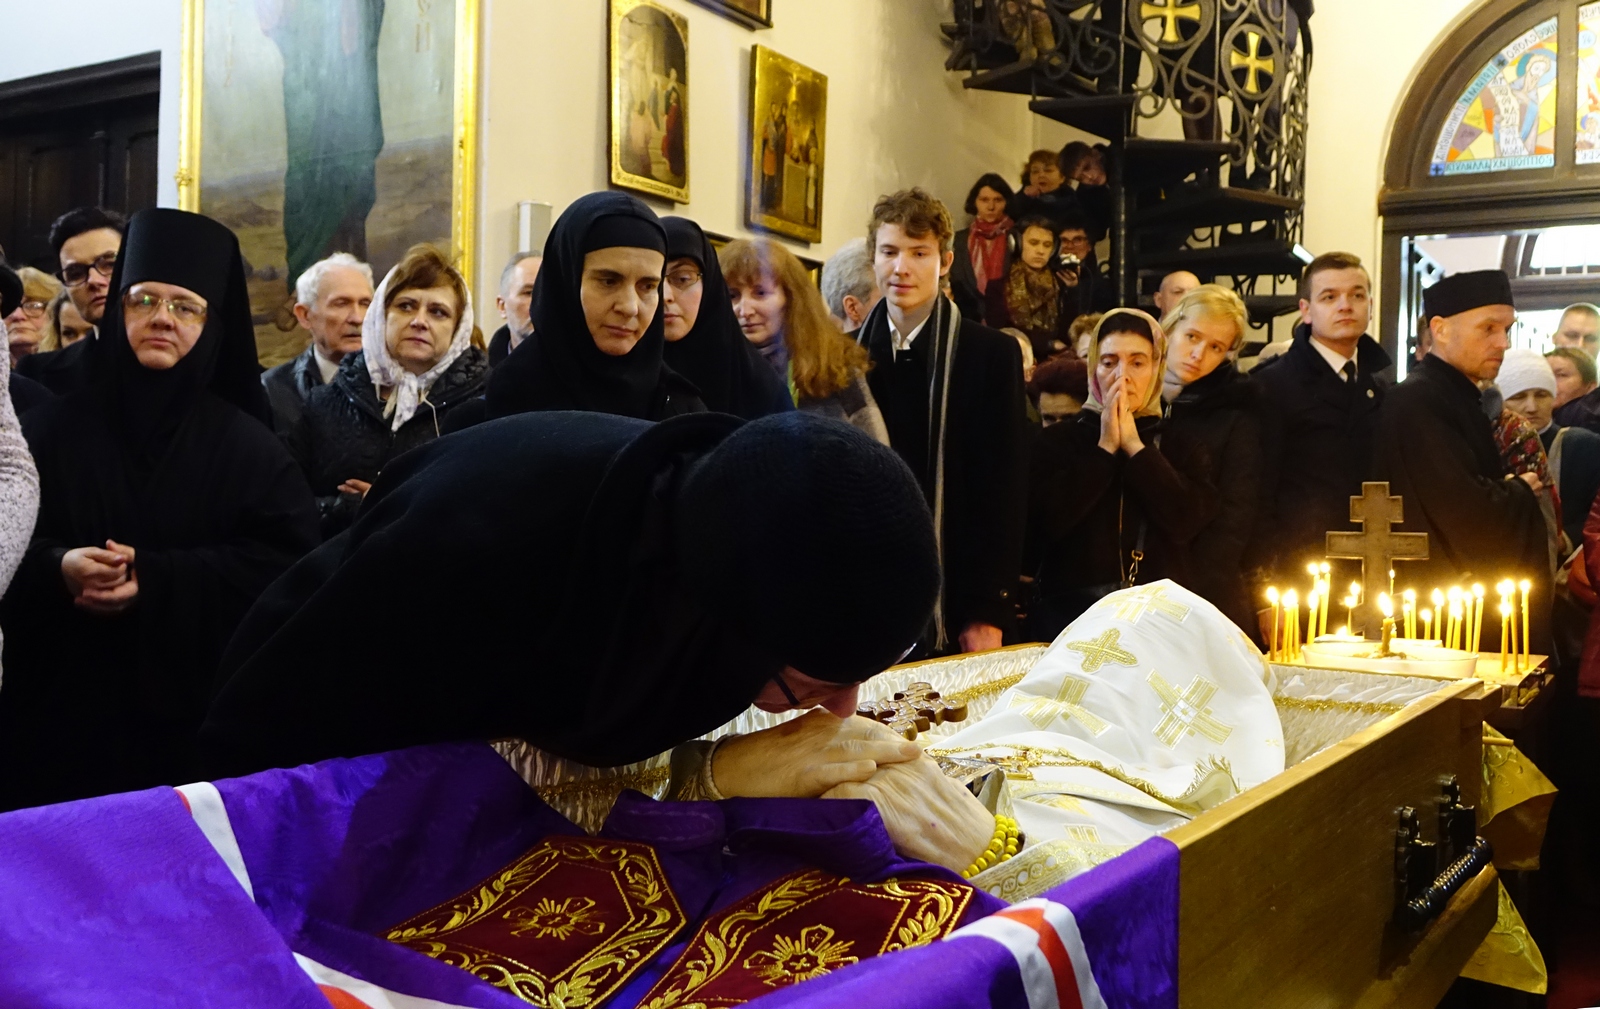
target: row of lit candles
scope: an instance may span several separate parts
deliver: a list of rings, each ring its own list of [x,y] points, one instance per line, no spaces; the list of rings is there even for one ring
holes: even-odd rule
[[[1402,595],[1401,617],[1405,639],[1436,642],[1440,647],[1476,653],[1480,652],[1486,592],[1482,585],[1474,585],[1470,591],[1459,587],[1431,591],[1432,607],[1419,608],[1417,591],[1408,589]],[[1301,611],[1298,591],[1291,589],[1281,594],[1275,586],[1267,590],[1267,600],[1273,610],[1273,628],[1268,657],[1273,661],[1295,661],[1303,658],[1304,644],[1327,634],[1331,566],[1327,563],[1308,565],[1307,571],[1313,578],[1306,606],[1306,635],[1301,636]],[[1520,672],[1531,665],[1530,634],[1530,581],[1515,582],[1507,578],[1495,587],[1502,597],[1499,608],[1502,619],[1501,673],[1513,668]],[[1383,655],[1395,629],[1392,592],[1395,572],[1389,571],[1391,593],[1379,594],[1378,607],[1384,618]],[[1347,609],[1347,625],[1339,630],[1338,637],[1350,637],[1351,612],[1361,602],[1361,585],[1352,582],[1349,594],[1340,601]],[[1520,592],[1520,635],[1517,617],[1519,588]],[[1422,634],[1418,635],[1419,618]]]

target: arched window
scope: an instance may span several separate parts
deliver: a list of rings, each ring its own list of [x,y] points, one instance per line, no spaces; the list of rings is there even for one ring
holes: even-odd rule
[[[1543,313],[1600,297],[1600,266],[1566,262],[1572,241],[1574,227],[1600,224],[1600,0],[1484,0],[1441,40],[1404,99],[1391,135],[1380,202],[1384,233],[1380,336],[1404,374],[1418,335],[1422,290],[1442,274],[1496,266],[1510,273],[1525,323],[1516,338],[1531,346],[1542,342]]]

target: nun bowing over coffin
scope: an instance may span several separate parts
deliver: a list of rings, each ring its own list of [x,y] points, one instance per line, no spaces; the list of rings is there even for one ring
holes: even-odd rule
[[[223,225],[199,215],[158,208],[134,216],[113,277],[100,339],[92,342],[89,387],[31,411],[22,425],[41,476],[41,506],[31,545],[0,610],[5,632],[4,683],[0,693],[0,810],[195,779],[195,739],[222,650],[258,594],[318,542],[316,509],[305,480],[273,432],[261,382],[244,274],[236,238]]]

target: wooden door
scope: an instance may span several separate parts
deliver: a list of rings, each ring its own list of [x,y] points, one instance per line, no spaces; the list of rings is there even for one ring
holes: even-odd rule
[[[49,226],[63,211],[92,203],[127,214],[156,205],[159,120],[159,54],[144,56],[0,84],[0,244],[12,266],[31,265],[53,273],[58,265],[48,245]]]

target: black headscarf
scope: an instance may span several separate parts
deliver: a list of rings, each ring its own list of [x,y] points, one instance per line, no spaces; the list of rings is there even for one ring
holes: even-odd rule
[[[668,373],[663,359],[664,323],[660,307],[637,345],[620,358],[605,354],[593,342],[581,301],[581,284],[586,253],[620,245],[653,249],[665,255],[668,242],[657,215],[638,199],[618,192],[597,192],[577,199],[558,219],[547,241],[544,262],[535,283],[529,312],[534,332],[491,375],[486,396],[490,418],[543,410],[580,410],[647,419]]]
[[[698,224],[684,217],[666,217],[661,220],[667,236],[667,260],[692,259],[702,270],[702,296],[695,324],[682,339],[665,344],[664,357],[668,365],[695,385],[708,409],[751,419],[794,409],[782,380],[744,336],[730,300],[726,281],[713,247]]]
[[[891,450],[847,426],[799,412],[748,423],[718,413],[681,416],[656,424],[594,413],[540,412],[490,422],[413,450],[384,469],[354,527],[309,556],[264,593],[230,645],[203,737],[215,761],[207,774],[229,774],[455,739],[520,737],[543,749],[599,767],[639,761],[716,728],[737,715],[785,664],[834,683],[861,680],[894,662],[925,628],[940,579],[931,521],[914,479]],[[776,529],[748,520],[751,514],[775,516]]]
[[[129,221],[127,235],[113,273],[99,340],[93,341],[91,364],[94,381],[108,387],[126,444],[136,455],[151,459],[160,452],[206,391],[271,427],[270,409],[262,386],[246,280],[237,238],[227,227],[205,216],[172,209],[152,209],[139,212]],[[122,297],[129,288],[147,281],[181,286],[206,299],[207,315],[202,334],[190,352],[169,369],[158,371],[142,366],[129,343],[123,318]]]

